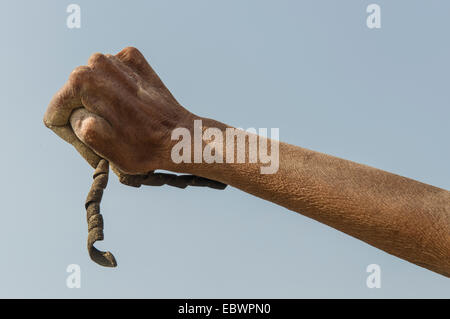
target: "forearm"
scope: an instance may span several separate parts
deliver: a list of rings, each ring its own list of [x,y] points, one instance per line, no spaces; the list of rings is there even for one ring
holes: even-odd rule
[[[190,128],[194,119],[201,119],[205,127],[215,128],[226,137],[227,125],[216,121],[198,118],[180,105],[165,86],[137,48],[128,47],[114,56],[95,53],[89,58],[88,65],[74,69],[65,85],[53,96],[44,117],[44,124],[74,146],[93,167],[97,167],[101,158],[107,159],[122,181],[130,175],[144,175],[147,179],[147,173],[156,169],[166,169],[183,173],[190,173],[222,182],[315,219],[400,257],[450,277],[450,195],[448,191],[369,167],[283,143],[279,143],[279,154],[273,174],[263,174],[261,167],[267,167],[260,158],[254,163],[248,160],[241,163],[227,159],[240,157],[226,148],[227,140],[215,155],[222,155],[223,163],[208,161],[204,162],[198,148],[211,149],[210,145],[219,145],[218,141],[204,141],[192,147],[195,159],[193,163],[174,161],[171,135],[179,125]],[[256,153],[244,147],[245,159],[250,158]]]
[[[261,174],[262,163],[226,163],[196,163],[176,165],[172,169],[217,180],[300,213],[362,240],[389,253],[444,275],[450,276],[450,192],[442,189],[367,166],[280,142],[279,147],[279,170],[273,174]],[[203,118],[203,126],[208,127],[217,127],[225,133],[227,125]],[[226,153],[225,140],[222,150],[225,159]],[[246,159],[248,159],[248,143],[246,143]]]

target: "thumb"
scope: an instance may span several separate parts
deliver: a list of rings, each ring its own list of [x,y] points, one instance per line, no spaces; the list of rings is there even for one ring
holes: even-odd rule
[[[113,138],[112,129],[110,125],[106,120],[95,114],[90,112],[84,108],[81,108],[74,110],[70,118],[70,124],[77,138],[88,147],[83,150],[77,149],[85,159],[88,154],[84,154],[80,151],[87,152],[95,152],[97,155],[106,159],[110,159],[111,150]]]

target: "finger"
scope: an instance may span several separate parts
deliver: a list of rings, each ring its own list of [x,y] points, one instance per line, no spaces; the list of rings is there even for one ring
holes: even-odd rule
[[[161,81],[157,75],[153,71],[143,57],[142,58],[145,63],[155,75],[147,78],[141,75],[142,74],[141,70],[136,66],[132,64],[128,64],[123,62],[116,56],[106,54],[105,56],[119,69],[123,71],[122,74],[126,74],[128,82],[133,79],[130,84],[129,88],[133,89],[141,99],[145,99],[147,97],[152,99],[151,94],[155,89],[159,90],[158,94],[162,97],[164,96],[168,101],[176,100],[173,96]],[[159,107],[156,104],[155,107]]]
[[[88,59],[88,66],[94,70],[103,73],[105,76],[102,84],[106,84],[106,81],[110,83],[114,83],[117,85],[123,86],[124,88],[133,90],[136,92],[138,89],[136,82],[125,70],[117,65],[113,60],[114,57],[108,54],[106,55],[99,53],[95,53]],[[112,77],[119,81],[110,81]]]
[[[137,83],[142,84],[142,80],[143,78],[132,68],[125,64],[121,61],[114,55],[109,54],[105,54],[106,57],[113,63],[116,68],[122,71],[122,74],[125,74],[129,80],[133,79],[132,83],[135,84]]]
[[[104,80],[104,77],[98,75],[98,81],[90,85],[90,87],[82,97],[82,102],[85,109],[97,115],[107,122],[112,126],[118,126],[123,125],[123,120],[129,118],[130,114],[134,114],[140,110],[137,106],[140,102],[133,94],[127,94],[130,92],[124,92],[123,90],[116,81],[112,81]]]
[[[114,90],[109,84],[101,84],[100,86],[98,82],[93,84],[89,91],[83,95],[81,99],[84,107],[87,111],[96,115],[104,119],[110,123],[115,123],[116,113],[112,108],[117,102],[116,92]]]
[[[124,112],[129,112],[130,99],[137,95],[138,90],[137,75],[124,65],[116,58],[110,55],[104,55],[100,53],[94,53],[89,59],[88,64],[95,74],[95,81],[89,84],[89,89],[85,89],[86,93],[82,97],[83,105],[90,111],[97,114],[113,123],[116,118],[121,118],[120,114]]]
[[[152,85],[159,88],[165,87],[163,83],[147,61],[141,52],[137,49],[133,47],[127,47],[115,55],[120,61],[132,69]]]
[[[102,157],[107,159],[111,159],[110,156],[113,152],[112,151],[113,134],[114,135],[110,125],[106,120],[95,114],[83,108],[75,109],[70,118],[70,123],[74,133],[78,139],[97,154]]]
[[[67,124],[72,111],[77,108],[82,107],[81,97],[81,90],[91,76],[92,70],[86,66],[80,66],[73,70],[64,86],[54,95],[44,115],[44,123],[47,127],[56,126],[62,126]]]

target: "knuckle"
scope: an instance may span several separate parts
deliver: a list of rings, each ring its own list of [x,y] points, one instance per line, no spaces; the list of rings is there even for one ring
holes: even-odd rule
[[[70,75],[69,80],[72,84],[78,87],[82,85],[85,82],[89,80],[91,71],[89,67],[83,66],[81,66],[76,68],[72,71]]]
[[[126,60],[130,60],[135,61],[142,59],[143,57],[142,53],[136,48],[134,47],[126,47],[118,54],[120,57]]]
[[[136,56],[141,54],[140,52],[137,48],[130,46],[125,48],[124,47],[123,52],[131,56]]]
[[[93,66],[101,65],[106,63],[108,58],[103,54],[101,53],[95,53],[91,55],[88,61],[88,65]]]

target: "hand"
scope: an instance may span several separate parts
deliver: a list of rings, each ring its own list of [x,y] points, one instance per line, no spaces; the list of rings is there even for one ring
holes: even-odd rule
[[[68,81],[53,97],[44,115],[44,123],[63,139],[72,144],[94,168],[102,157],[108,160],[121,171],[128,174],[140,174],[157,169],[165,169],[170,162],[171,132],[176,127],[187,127],[193,123],[193,115],[179,104],[147,62],[142,54],[136,48],[128,47],[115,55],[95,53],[90,58],[87,66],[80,66],[73,70]]]

